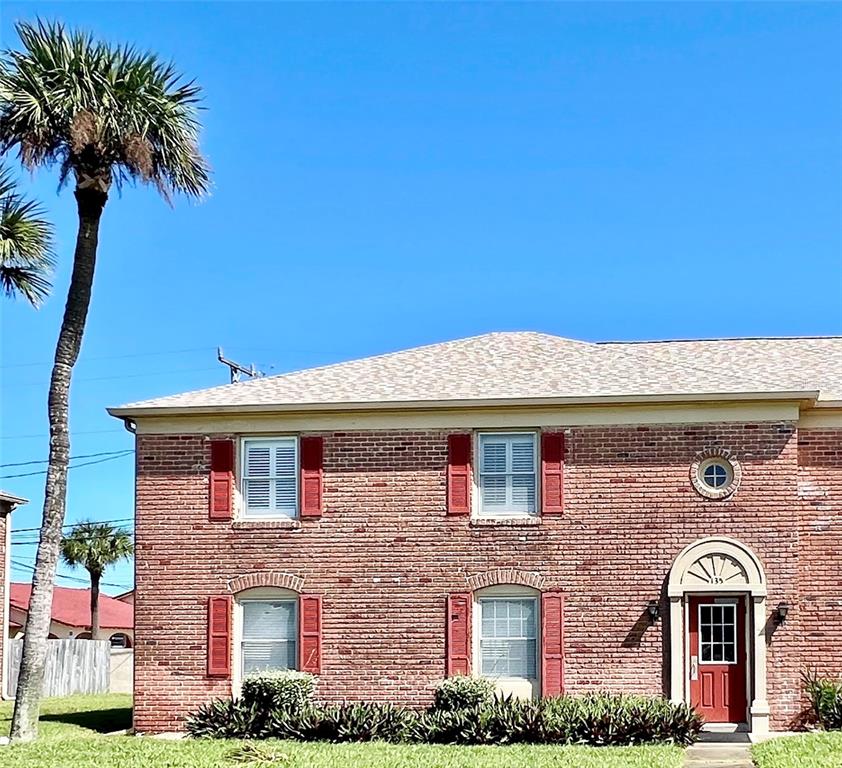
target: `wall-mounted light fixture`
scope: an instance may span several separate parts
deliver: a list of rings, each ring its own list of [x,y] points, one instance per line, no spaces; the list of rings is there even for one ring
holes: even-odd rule
[[[658,619],[660,615],[660,609],[659,604],[657,600],[650,600],[646,607],[646,611],[649,618],[650,624],[654,624]]]
[[[785,602],[780,602],[775,611],[774,620],[777,625],[783,624],[786,620],[788,613],[789,609],[789,605]]]

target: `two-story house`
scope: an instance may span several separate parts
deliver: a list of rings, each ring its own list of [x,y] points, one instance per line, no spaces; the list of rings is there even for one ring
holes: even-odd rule
[[[791,725],[803,707],[798,676],[808,666],[838,676],[842,669],[842,338],[759,339],[593,344],[535,333],[498,333],[111,408],[136,434],[135,728],[140,732],[179,729],[186,714],[208,699],[235,694],[244,674],[265,668],[298,668],[319,674],[319,696],[331,700],[385,700],[414,705],[428,704],[437,679],[457,673],[492,677],[501,689],[532,697],[595,689],[656,694],[694,703],[711,722],[738,723],[758,733]]]

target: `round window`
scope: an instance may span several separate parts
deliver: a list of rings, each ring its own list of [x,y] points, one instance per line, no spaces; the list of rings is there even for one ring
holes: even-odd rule
[[[733,494],[736,490],[741,477],[741,470],[739,464],[728,451],[721,449],[711,449],[698,455],[691,468],[690,479],[696,491],[707,498],[716,499],[721,499]]]

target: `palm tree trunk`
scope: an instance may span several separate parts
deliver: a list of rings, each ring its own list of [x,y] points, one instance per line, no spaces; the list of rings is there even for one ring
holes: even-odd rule
[[[90,572],[91,588],[90,598],[91,618],[91,636],[92,640],[98,640],[100,628],[99,623],[99,605],[100,583],[101,574],[95,571]]]
[[[72,371],[80,351],[93,284],[100,220],[108,193],[94,188],[77,188],[75,192],[79,221],[73,268],[50,381],[48,404],[50,443],[42,523],[33,579],[10,737],[15,741],[29,741],[36,737],[50,623],[53,588],[65,514],[68,463],[70,448],[68,421],[68,405]]]

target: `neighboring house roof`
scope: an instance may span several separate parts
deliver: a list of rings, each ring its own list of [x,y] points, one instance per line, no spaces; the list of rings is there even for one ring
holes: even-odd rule
[[[109,410],[115,416],[150,415],[177,412],[326,408],[416,407],[520,401],[628,401],[638,399],[711,399],[717,394],[736,399],[759,395],[842,401],[842,337],[648,342],[589,343],[535,332],[508,332],[489,334],[367,358],[134,403]]]
[[[53,594],[52,609],[52,619],[68,626],[89,628],[91,620],[90,611],[90,590],[55,586]],[[103,594],[99,594],[100,627],[111,629],[132,629],[134,609],[133,605]],[[10,591],[10,606],[24,611],[28,610],[32,586],[27,583],[12,583]]]
[[[28,503],[29,500],[22,497],[19,497],[0,489],[0,504],[6,504],[13,507],[19,505]]]

